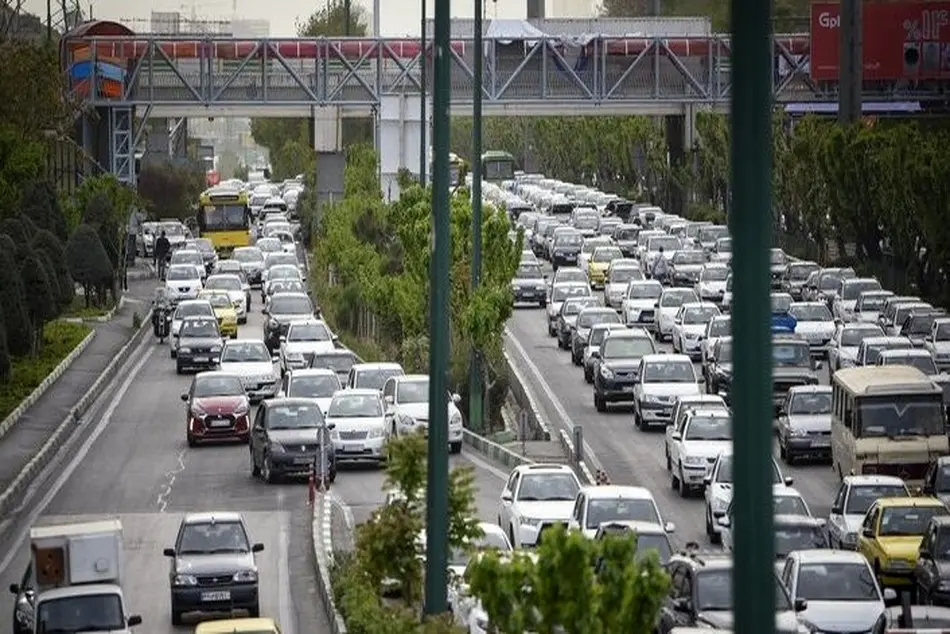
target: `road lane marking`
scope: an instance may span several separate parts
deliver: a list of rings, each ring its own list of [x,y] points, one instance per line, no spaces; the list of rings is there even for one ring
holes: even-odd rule
[[[560,427],[573,434],[573,429],[569,426],[573,421],[552,389],[545,380],[541,372],[522,345],[510,330],[506,327],[504,332],[507,339],[515,348],[534,376],[537,384],[554,407],[557,414],[562,421]],[[583,443],[584,457],[585,461],[589,461],[594,470],[602,470],[606,472],[601,462],[596,455],[589,443],[585,439]]]
[[[146,337],[136,349],[131,358],[136,354],[142,354],[142,358],[134,365],[122,383],[108,402],[108,407],[102,414],[96,426],[80,447],[72,459],[64,466],[59,475],[48,488],[45,494],[33,508],[27,516],[24,529],[17,534],[9,551],[0,562],[0,571],[5,571],[19,553],[19,546],[26,540],[30,529],[76,470],[99,437],[111,422],[112,416],[143,367],[153,354],[155,349],[143,354],[142,349],[154,345],[153,339]]]
[[[289,566],[289,551],[290,529],[288,514],[284,509],[285,505],[286,493],[282,487],[277,493],[279,525],[277,575],[278,607],[281,630],[285,634],[295,634],[296,629],[295,614],[291,605],[291,586]]]
[[[187,449],[182,449],[177,456],[175,466],[172,470],[165,472],[166,483],[162,487],[157,498],[157,503],[160,513],[164,513],[168,505],[168,497],[171,493],[178,475],[182,473],[185,469],[185,463],[184,461]]]

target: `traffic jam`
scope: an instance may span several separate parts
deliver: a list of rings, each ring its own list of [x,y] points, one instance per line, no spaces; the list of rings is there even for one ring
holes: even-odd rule
[[[498,522],[514,547],[534,546],[547,526],[564,523],[595,539],[610,533],[632,531],[665,562],[673,582],[657,623],[660,634],[684,627],[731,629],[734,463],[730,404],[733,392],[732,273],[730,265],[734,245],[727,226],[692,221],[586,187],[519,172],[511,181],[483,184],[483,201],[506,209],[513,224],[512,241],[523,231],[523,255],[511,288],[517,313],[536,311],[537,326],[564,355],[566,365],[546,371],[574,372],[589,394],[590,416],[574,423],[594,428],[606,413],[628,412],[631,434],[660,436],[668,484],[676,497],[695,501],[696,524],[704,527],[706,545],[694,540],[677,547],[676,527],[664,518],[666,493],[645,486],[581,485],[570,469],[552,464],[515,468],[502,491]],[[770,254],[771,284],[774,433],[773,481],[778,631],[825,633],[950,628],[950,464],[946,418],[950,378],[950,315],[921,297],[897,294],[850,268],[828,268],[772,248]],[[828,466],[827,515],[817,516],[786,471],[793,465]]]

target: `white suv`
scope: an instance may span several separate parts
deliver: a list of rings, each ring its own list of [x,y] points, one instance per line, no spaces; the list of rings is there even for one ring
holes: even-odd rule
[[[692,489],[703,487],[703,480],[710,466],[715,463],[720,453],[732,447],[732,422],[730,413],[720,408],[690,410],[682,420],[680,427],[668,435],[672,488],[679,491],[683,498],[688,497]]]
[[[515,467],[501,492],[498,523],[507,533],[514,548],[529,547],[537,545],[544,530],[556,524],[566,524],[570,521],[576,498],[581,486],[576,474],[569,466],[557,464],[532,464]]]

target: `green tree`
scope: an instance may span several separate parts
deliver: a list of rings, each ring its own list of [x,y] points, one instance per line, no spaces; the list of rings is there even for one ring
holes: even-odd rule
[[[125,225],[119,225],[113,200],[103,191],[91,198],[84,209],[83,218],[83,223],[95,228],[110,263],[110,269],[114,271],[118,270],[121,255],[120,230]]]
[[[19,41],[0,42],[0,85],[3,97],[0,101],[0,120],[12,130],[21,141],[32,141],[47,131],[67,132],[72,121],[71,115],[74,104],[62,97],[65,93],[64,77],[57,49],[41,43],[37,44]]]
[[[711,18],[715,33],[729,33],[729,3],[716,0],[662,0],[659,4],[661,15],[682,17],[703,16]],[[808,0],[775,0],[773,10],[773,30],[777,33],[806,31],[808,26],[809,6]],[[650,15],[653,4],[652,0],[603,0],[601,7],[601,14],[606,17],[641,17]]]
[[[4,384],[9,381],[11,375],[12,365],[8,344],[6,330],[2,318],[2,312],[0,312],[0,384]]]
[[[62,309],[68,307],[72,302],[75,295],[74,283],[70,275],[65,255],[65,246],[54,234],[47,230],[39,229],[32,239],[30,245],[36,252],[43,253],[48,260],[53,270],[57,284],[57,304]]]
[[[83,287],[86,306],[101,305],[105,298],[106,291],[111,288],[114,272],[105,249],[95,228],[87,224],[81,224],[70,238],[66,245],[65,254],[72,279]]]
[[[56,192],[51,183],[45,179],[31,181],[24,187],[20,204],[21,214],[31,219],[38,228],[47,230],[60,240],[65,241],[68,237],[68,228],[65,215]]]
[[[18,256],[26,257],[29,247],[30,241],[35,230],[35,226],[24,216],[22,216],[4,218],[0,223],[0,233],[4,234],[10,237],[16,246]]]
[[[16,255],[16,245],[10,237],[0,233],[0,304],[7,337],[7,346],[10,354],[16,358],[29,354],[32,337],[32,331],[25,292]]]
[[[183,220],[194,215],[194,207],[204,187],[204,178],[200,171],[187,167],[180,167],[168,164],[148,164],[140,171],[137,181],[137,194],[150,218],[176,218]]]
[[[546,531],[535,558],[525,553],[516,553],[514,557],[502,559],[497,553],[489,552],[471,563],[466,573],[471,594],[480,600],[497,634],[521,634],[526,631],[547,632],[562,631],[566,634],[612,634],[618,632],[634,634],[651,634],[655,629],[656,618],[669,589],[669,579],[654,552],[638,554],[636,534],[621,536],[609,535],[603,540],[590,540],[578,531],[568,531],[561,526]]]
[[[22,184],[32,181],[40,176],[44,170],[45,148],[41,143],[24,137],[20,131],[5,121],[0,126],[0,217],[16,216],[22,192]]]
[[[26,258],[22,271],[22,277],[28,312],[33,329],[31,344],[34,354],[38,353],[41,346],[43,328],[47,322],[55,318],[57,312],[56,299],[43,263],[36,255],[32,254]]]

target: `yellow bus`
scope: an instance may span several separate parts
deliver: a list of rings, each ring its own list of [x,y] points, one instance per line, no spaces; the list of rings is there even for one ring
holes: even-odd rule
[[[227,187],[216,187],[207,190],[200,195],[197,218],[199,231],[201,237],[210,239],[219,253],[230,253],[235,248],[250,245],[250,218],[249,197],[247,192]]]
[[[920,371],[912,366],[889,365],[848,368],[835,372],[832,379],[832,454],[834,468],[840,477],[850,474],[863,475],[888,475],[900,477],[910,484],[920,485],[932,460],[950,453],[942,390]]]

